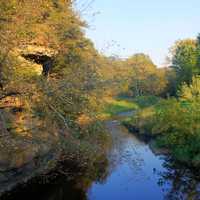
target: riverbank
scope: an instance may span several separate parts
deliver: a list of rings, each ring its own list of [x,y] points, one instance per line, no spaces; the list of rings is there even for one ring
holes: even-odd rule
[[[156,138],[151,136],[149,133],[143,133],[141,134],[139,129],[135,127],[128,123],[127,124],[127,120],[123,121],[122,120],[122,125],[123,125],[128,129],[131,134],[133,134],[139,139],[143,141],[148,144],[150,148],[155,155],[169,155],[170,153],[169,149],[163,148],[161,148],[157,145]]]
[[[141,138],[148,141],[153,140],[156,148],[161,149],[168,149],[163,152],[170,152],[170,155],[178,162],[182,163],[190,168],[194,168],[198,169],[200,164],[199,144],[199,103],[195,101],[190,101],[179,98],[169,98],[167,99],[160,99],[156,104],[142,108],[138,109],[135,114],[130,117],[123,122],[125,125],[131,131],[138,135]]]
[[[115,117],[120,116],[121,113],[137,110],[138,109],[138,105],[134,102],[132,98],[114,97],[106,97],[102,100],[104,101],[104,105],[100,113],[99,114],[99,118],[104,121]]]
[[[139,126],[133,124],[132,121],[135,115],[143,110],[147,110],[157,103],[161,100],[161,98],[153,96],[143,96],[135,98],[125,97],[105,98],[105,105],[103,111],[100,115],[101,119],[105,120],[104,121],[112,119],[119,120],[122,125],[126,127],[129,131],[129,132],[133,134],[141,140],[145,142],[150,144],[151,149],[153,150],[155,154],[168,154],[169,152],[170,151],[165,148],[160,148],[156,143],[156,136],[152,134],[146,130],[141,130]]]

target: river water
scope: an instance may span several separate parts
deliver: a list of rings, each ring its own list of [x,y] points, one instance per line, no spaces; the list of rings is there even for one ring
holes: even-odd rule
[[[106,126],[113,138],[113,145],[107,156],[108,163],[102,171],[102,177],[98,176],[95,180],[87,177],[82,177],[75,181],[60,180],[51,184],[44,184],[22,189],[14,195],[12,194],[5,199],[8,200],[12,199],[57,200],[119,200],[164,200],[162,199],[177,200],[181,199],[186,200],[196,200],[200,199],[200,183],[197,179],[198,174],[195,174],[188,169],[181,165],[177,165],[166,156],[156,155],[153,153],[148,144],[140,140],[132,134],[127,131],[127,129],[120,125],[118,120],[107,121]],[[123,113],[120,117],[124,117]]]

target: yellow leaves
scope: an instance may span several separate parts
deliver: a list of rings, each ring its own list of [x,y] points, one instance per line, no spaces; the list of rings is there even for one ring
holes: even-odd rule
[[[89,125],[92,121],[92,119],[87,115],[85,114],[83,114],[79,116],[77,120],[77,123],[81,126]]]

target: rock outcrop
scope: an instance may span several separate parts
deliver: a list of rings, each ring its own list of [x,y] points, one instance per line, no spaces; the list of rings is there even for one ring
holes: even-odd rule
[[[22,46],[14,51],[17,52],[18,56],[34,63],[42,66],[42,69],[41,74],[45,75],[43,76],[48,76],[50,69],[52,68],[54,59],[57,53],[54,49],[48,48],[42,46],[32,45],[26,45]]]

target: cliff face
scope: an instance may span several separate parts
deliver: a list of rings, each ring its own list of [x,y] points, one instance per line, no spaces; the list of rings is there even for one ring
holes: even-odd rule
[[[26,91],[22,94],[19,88],[12,90],[12,88],[8,91],[6,90],[1,92],[0,101],[0,186],[0,193],[10,189],[20,183],[42,173],[45,173],[52,168],[52,160],[56,165],[56,160],[58,159],[60,154],[58,145],[60,139],[56,129],[49,131],[44,128],[43,120],[36,114],[29,109],[30,104],[27,101]],[[26,65],[38,74],[38,78],[42,78],[42,74],[47,76],[53,62],[53,57],[56,54],[53,50],[44,48],[40,46],[26,46],[26,48],[14,50],[12,54],[17,58],[21,65]],[[30,83],[29,90],[34,89],[34,83]]]

